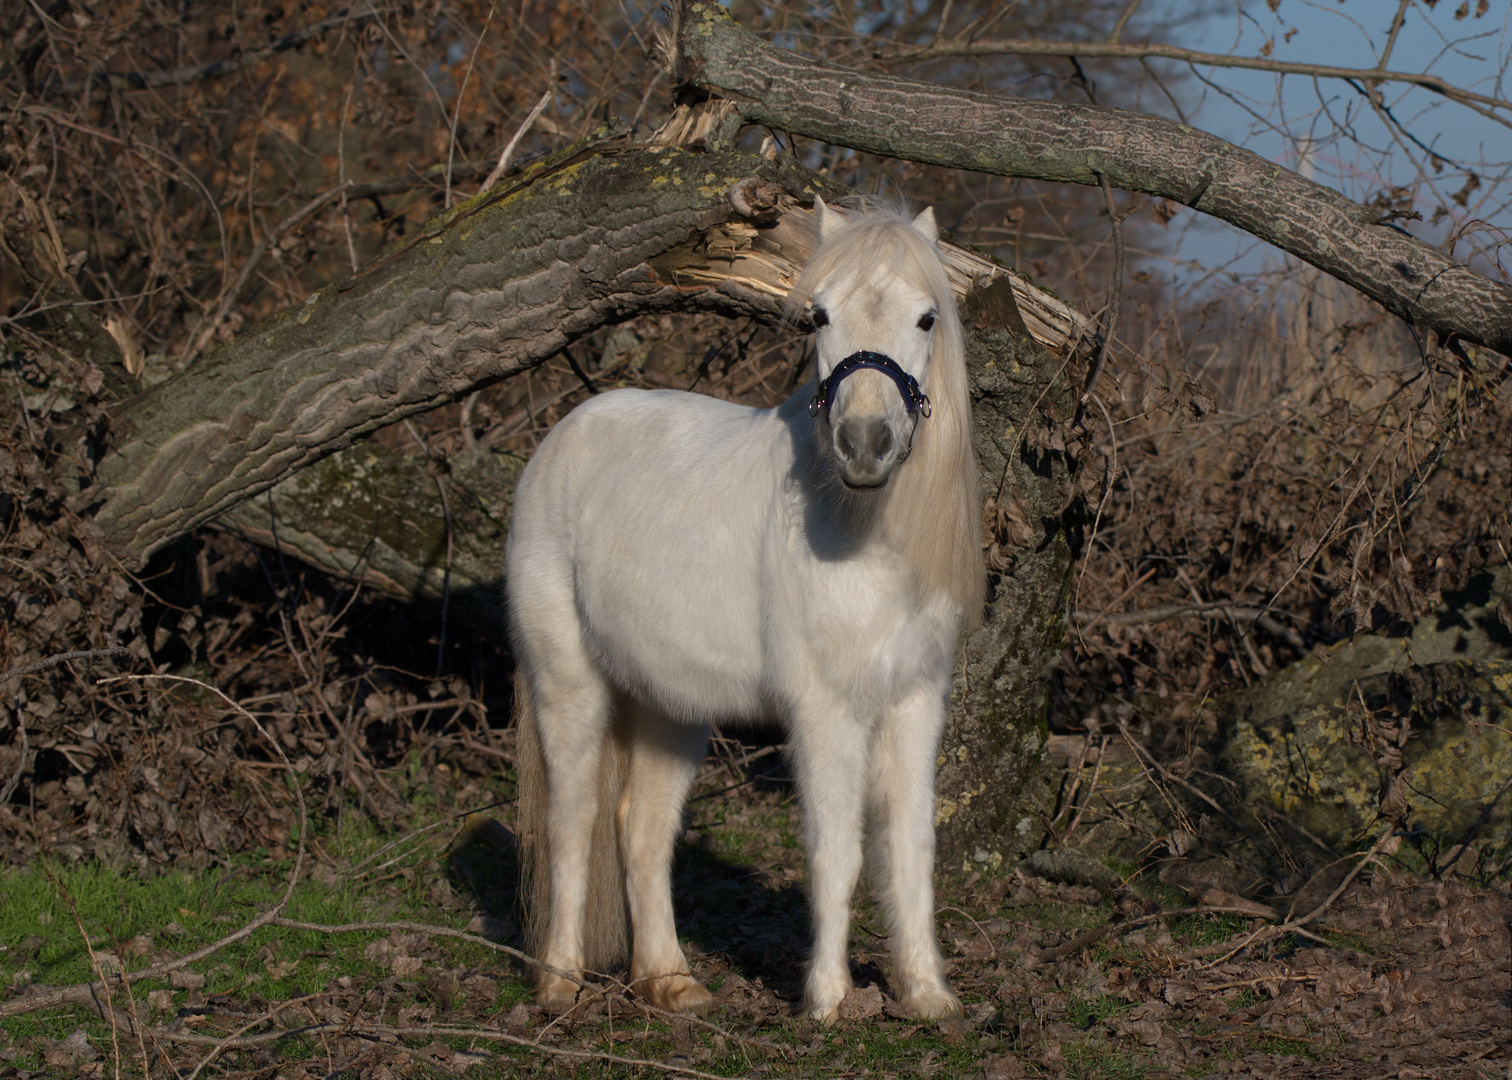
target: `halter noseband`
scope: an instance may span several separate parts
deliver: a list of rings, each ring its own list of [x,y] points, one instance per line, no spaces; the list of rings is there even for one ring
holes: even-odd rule
[[[872,369],[887,375],[896,385],[903,398],[907,412],[917,423],[919,416],[926,418],[931,415],[932,409],[929,399],[923,392],[916,379],[887,355],[869,351],[857,351],[842,360],[820,384],[809,404],[809,414],[812,419],[822,411],[828,412],[841,383],[848,376],[862,369]]]

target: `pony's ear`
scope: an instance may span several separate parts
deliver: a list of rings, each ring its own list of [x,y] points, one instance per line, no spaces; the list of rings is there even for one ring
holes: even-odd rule
[[[829,239],[846,224],[846,218],[841,214],[829,208],[822,198],[816,195],[815,200],[815,209],[820,239],[825,240]]]
[[[932,244],[938,240],[939,233],[934,211],[932,206],[920,212],[912,221],[912,227]]]

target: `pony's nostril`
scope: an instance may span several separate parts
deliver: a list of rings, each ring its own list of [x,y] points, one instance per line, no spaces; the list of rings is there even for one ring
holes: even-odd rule
[[[836,442],[837,450],[844,459],[851,460],[856,456],[855,449],[850,437],[850,425],[842,423],[839,427],[836,434]]]
[[[876,438],[873,450],[875,458],[879,461],[884,460],[892,450],[894,443],[894,438],[890,427],[883,424]]]

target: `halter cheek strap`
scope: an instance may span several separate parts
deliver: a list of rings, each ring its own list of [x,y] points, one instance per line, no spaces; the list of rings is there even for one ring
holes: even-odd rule
[[[858,351],[843,359],[818,386],[816,393],[809,403],[809,416],[814,418],[822,411],[827,413],[837,393],[841,382],[847,377],[862,369],[876,370],[888,376],[896,385],[903,398],[908,414],[917,422],[919,417],[930,417],[932,410],[931,403],[920,387],[916,379],[888,356],[870,351]]]

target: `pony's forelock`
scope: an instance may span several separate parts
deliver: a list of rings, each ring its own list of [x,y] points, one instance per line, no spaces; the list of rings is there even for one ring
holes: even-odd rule
[[[820,240],[784,305],[785,322],[793,323],[802,318],[815,292],[839,273],[855,266],[888,266],[920,287],[931,298],[941,313],[955,308],[954,294],[936,245],[914,228],[911,216],[904,207],[869,198],[859,210],[852,210],[844,227],[826,240]],[[861,277],[855,284],[865,283]]]

